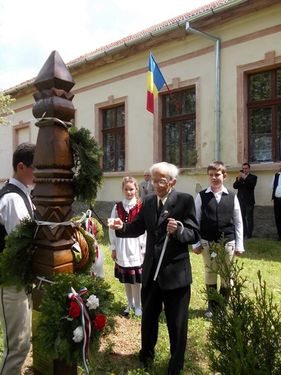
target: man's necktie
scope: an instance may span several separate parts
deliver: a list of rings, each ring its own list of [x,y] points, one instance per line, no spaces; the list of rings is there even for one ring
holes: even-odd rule
[[[160,215],[163,208],[163,203],[161,199],[160,199],[158,203],[157,213],[157,217],[158,219]]]

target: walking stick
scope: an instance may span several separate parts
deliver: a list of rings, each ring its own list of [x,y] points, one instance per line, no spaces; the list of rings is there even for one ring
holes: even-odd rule
[[[167,233],[165,239],[162,250],[160,256],[157,266],[154,276],[153,281],[156,281],[162,262],[166,249],[169,238],[169,233]],[[181,224],[181,231],[180,233],[181,235],[184,229],[183,223],[177,220],[176,221],[180,226]]]

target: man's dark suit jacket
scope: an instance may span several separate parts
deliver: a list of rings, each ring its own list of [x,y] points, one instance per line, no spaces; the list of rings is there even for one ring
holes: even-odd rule
[[[254,175],[249,173],[245,179],[245,180],[241,178],[239,179],[237,178],[233,185],[233,189],[238,189],[238,191],[237,195],[240,202],[243,202],[243,204],[252,206],[255,204],[254,189],[256,185],[257,181],[257,176]]]
[[[192,283],[191,267],[188,249],[188,244],[195,243],[199,240],[199,229],[196,218],[194,201],[192,195],[177,192],[173,189],[170,193],[160,215],[157,221],[157,195],[151,194],[144,199],[142,207],[138,215],[133,222],[125,224],[122,230],[116,231],[116,235],[120,237],[136,237],[147,231],[147,235],[146,252],[143,267],[143,276],[142,283],[144,287],[149,285],[152,282],[167,232],[167,218],[173,218],[182,222],[184,226],[183,234],[179,225],[176,233],[169,236],[169,239],[158,277],[158,282],[161,289],[168,290],[184,287]]]

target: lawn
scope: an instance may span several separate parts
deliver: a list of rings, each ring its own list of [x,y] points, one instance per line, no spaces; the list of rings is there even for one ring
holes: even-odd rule
[[[189,333],[188,348],[186,354],[186,361],[184,373],[196,375],[206,375],[211,373],[208,367],[208,360],[206,352],[206,344],[208,328],[210,323],[204,317],[204,313],[206,306],[204,291],[203,264],[201,255],[191,254],[191,259],[193,271],[193,277],[192,294],[190,308]],[[118,325],[116,334],[111,336],[108,343],[103,342],[102,348],[97,359],[99,369],[104,371],[99,373],[108,374],[113,373],[117,375],[134,374],[145,374],[140,370],[136,370],[139,365],[137,358],[137,353],[139,349],[140,337],[140,320],[132,316],[128,319],[124,318],[118,318]],[[245,246],[247,251],[243,257],[239,258],[239,262],[243,263],[243,273],[247,278],[247,293],[254,296],[253,288],[253,284],[258,285],[258,278],[257,273],[259,269],[263,279],[266,283],[268,290],[272,292],[274,296],[274,301],[281,307],[281,246],[280,242],[254,238],[246,241]],[[165,375],[167,363],[169,356],[169,342],[164,317],[162,315],[160,325],[159,337],[156,349],[156,356],[154,364],[149,373],[153,375]],[[125,305],[126,301],[124,292],[121,284],[113,278],[113,263],[110,258],[109,249],[103,245],[104,252],[106,256],[105,269],[106,279],[110,284],[120,308],[116,313],[120,312]]]
[[[137,354],[140,348],[140,319],[133,316],[126,318],[119,315],[126,303],[125,293],[122,286],[113,276],[113,263],[107,243],[102,245],[105,256],[105,277],[115,295],[116,325],[116,330],[103,339],[99,353],[92,354],[93,374],[106,375],[142,375],[147,374],[141,369],[137,358]],[[193,277],[192,294],[190,308],[189,331],[188,348],[186,352],[186,357],[184,374],[205,375],[210,374],[208,367],[208,359],[206,351],[206,345],[208,329],[210,322],[203,317],[206,306],[204,291],[203,266],[202,257],[191,253],[191,259],[193,271]],[[254,238],[246,241],[245,246],[247,251],[243,257],[239,258],[239,262],[243,263],[243,273],[247,278],[247,293],[253,296],[253,284],[257,286],[258,280],[257,271],[261,271],[262,278],[266,283],[268,291],[272,292],[276,303],[281,307],[281,242]],[[156,349],[156,356],[153,367],[148,372],[152,375],[162,375],[166,373],[166,368],[169,355],[169,344],[164,315],[161,315],[159,337]],[[79,374],[83,374],[83,370],[79,369]]]

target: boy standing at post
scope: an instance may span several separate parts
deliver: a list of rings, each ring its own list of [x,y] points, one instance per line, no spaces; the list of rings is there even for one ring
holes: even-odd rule
[[[31,329],[31,302],[29,297],[24,289],[18,290],[16,286],[7,286],[0,285],[0,319],[4,335],[3,339],[4,345],[4,351],[2,361],[0,365],[0,375],[20,375],[22,366],[28,353],[30,347]],[[13,155],[13,162],[14,176],[4,186],[0,191],[0,215],[1,251],[3,251],[4,245],[4,236],[12,232],[23,218],[33,218],[33,205],[30,198],[28,186],[33,184],[33,161],[35,146],[26,142],[18,146]]]

